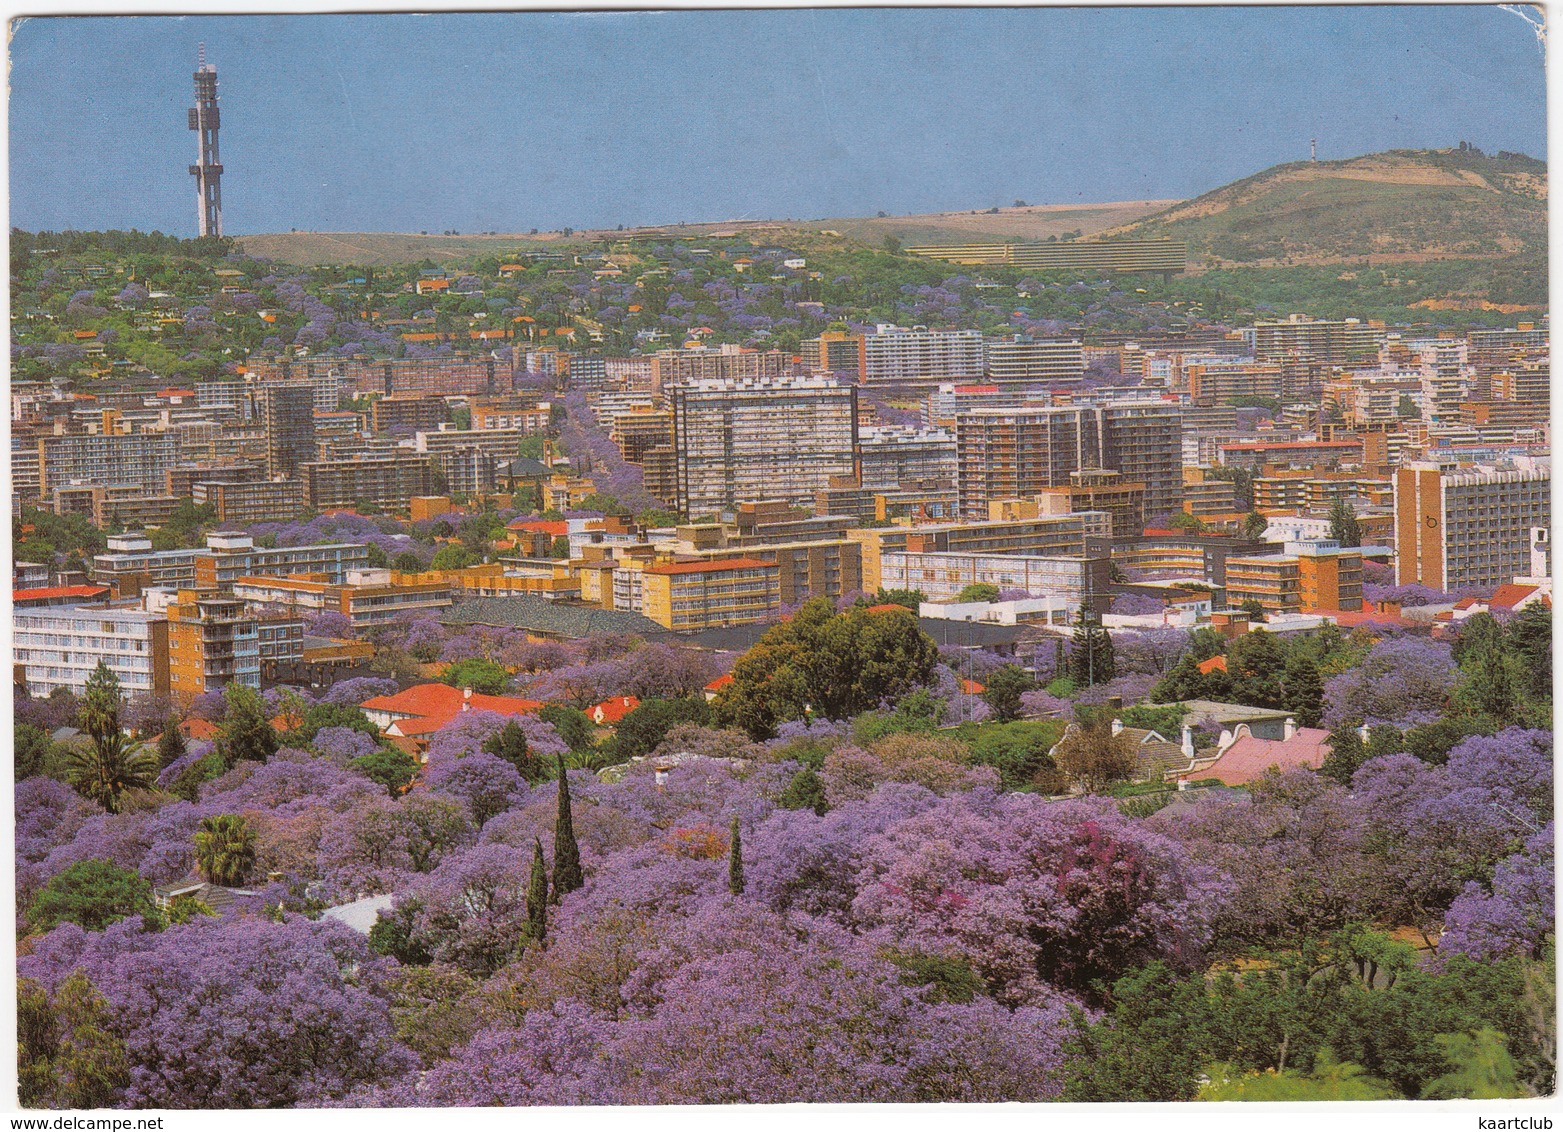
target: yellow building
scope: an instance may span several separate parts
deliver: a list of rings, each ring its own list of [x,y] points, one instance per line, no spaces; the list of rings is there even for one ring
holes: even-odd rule
[[[706,562],[687,562],[648,567],[642,571],[644,589],[643,608],[645,616],[671,630],[690,631],[759,623],[780,605],[779,569],[776,564],[743,557]]]

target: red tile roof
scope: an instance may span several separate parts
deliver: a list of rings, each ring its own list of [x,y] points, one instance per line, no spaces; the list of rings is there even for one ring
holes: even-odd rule
[[[705,687],[705,691],[717,692],[734,682],[734,678],[731,673],[727,673],[712,680]]]
[[[79,585],[75,586],[51,587],[13,590],[13,602],[44,600],[54,598],[76,597],[87,598],[103,595],[108,591],[108,587],[96,585]]]
[[[1489,608],[1511,609],[1537,592],[1539,587],[1532,585],[1510,584],[1500,585],[1489,600]]]
[[[1214,671],[1219,670],[1224,672],[1228,671],[1227,661],[1224,655],[1219,655],[1200,662],[1197,666],[1200,674],[1209,674]]]
[[[595,722],[601,725],[609,725],[616,724],[639,705],[640,701],[635,696],[622,696],[609,699],[588,709],[586,713]]]
[[[883,603],[868,607],[868,612],[872,613],[876,613],[892,611],[903,611],[912,612],[909,608],[898,603]]]
[[[749,558],[741,558],[695,562],[677,563],[647,568],[644,572],[648,574],[667,575],[677,575],[757,568],[774,568],[775,564]]]
[[[507,715],[528,714],[543,706],[542,702],[518,697],[494,696],[474,692],[467,696],[463,690],[440,682],[413,686],[391,696],[378,696],[362,702],[361,707],[367,711],[378,711],[414,719],[438,721],[434,729],[461,713],[464,705],[471,710],[485,710]],[[407,727],[399,727],[400,732],[407,733]]]
[[[985,685],[972,680],[964,678],[960,678],[960,683],[962,691],[966,694],[973,695],[979,695],[985,692]]]
[[[218,725],[206,720],[197,718],[191,718],[179,723],[179,731],[189,739],[199,741],[206,741],[215,740],[219,733]]]
[[[1285,771],[1303,768],[1319,769],[1329,752],[1328,732],[1320,729],[1298,728],[1290,740],[1270,740],[1256,738],[1249,734],[1242,735],[1208,767],[1189,772],[1185,777],[1193,779],[1217,778],[1228,786],[1238,786],[1257,780],[1272,767]]]

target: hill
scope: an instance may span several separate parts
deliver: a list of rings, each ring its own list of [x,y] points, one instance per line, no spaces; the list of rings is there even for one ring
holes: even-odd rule
[[[244,253],[300,266],[333,265],[385,266],[429,261],[449,266],[479,257],[530,250],[542,251],[657,231],[688,237],[749,236],[757,238],[791,238],[833,232],[845,239],[880,247],[888,236],[904,244],[1039,241],[1073,232],[1086,236],[1139,219],[1175,202],[1162,200],[1062,205],[1039,205],[907,216],[825,219],[810,221],[739,220],[661,227],[518,234],[336,233],[298,231],[237,237],[237,244]]]
[[[1191,262],[1208,267],[1354,264],[1545,256],[1548,176],[1545,163],[1519,154],[1485,155],[1474,149],[1398,150],[1341,160],[1282,164],[1103,233],[1104,237],[1164,237],[1188,241]]]

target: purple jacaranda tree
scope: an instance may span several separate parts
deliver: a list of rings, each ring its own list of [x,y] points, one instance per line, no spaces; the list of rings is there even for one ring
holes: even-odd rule
[[[1447,645],[1429,640],[1405,638],[1377,642],[1361,664],[1325,681],[1323,726],[1331,731],[1344,726],[1356,726],[1368,720],[1391,722],[1406,721],[1416,712],[1418,723],[1443,712],[1458,680],[1458,671]]]
[[[399,690],[396,681],[385,677],[353,677],[332,684],[322,695],[319,702],[339,706],[359,705],[370,698],[393,695]]]
[[[353,622],[349,616],[335,611],[324,611],[305,618],[305,633],[317,636],[339,639],[347,639],[353,637],[355,632]]]
[[[1160,676],[1171,670],[1188,646],[1189,634],[1186,630],[1169,628],[1130,632],[1118,632],[1113,635],[1115,663],[1117,671],[1124,674],[1145,674]]]
[[[1555,847],[1554,826],[1550,822],[1529,837],[1522,850],[1499,863],[1489,889],[1474,881],[1468,883],[1444,916],[1444,931],[1437,944],[1440,959],[1458,953],[1483,961],[1516,954],[1538,959],[1546,942],[1555,932]]]
[[[320,1103],[362,1085],[397,1079],[416,1068],[416,1058],[396,1041],[389,1010],[370,990],[384,963],[370,952],[363,937],[340,925],[291,917],[282,922],[247,916],[224,920],[202,917],[159,933],[146,932],[136,917],[98,933],[89,933],[68,922],[41,939],[19,965],[20,974],[52,987],[74,970],[81,970],[106,999],[114,1031],[124,1043],[129,1080],[116,1103],[129,1108],[267,1108]]]

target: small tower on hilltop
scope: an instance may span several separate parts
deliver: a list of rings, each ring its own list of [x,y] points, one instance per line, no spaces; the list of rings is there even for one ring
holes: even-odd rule
[[[218,140],[220,123],[217,89],[218,82],[216,68],[206,62],[204,42],[198,48],[198,66],[193,75],[196,106],[188,110],[188,128],[198,132],[199,163],[189,165],[189,173],[196,178],[198,201],[198,232],[200,236],[222,236],[222,220],[220,184],[223,167],[220,161]]]

